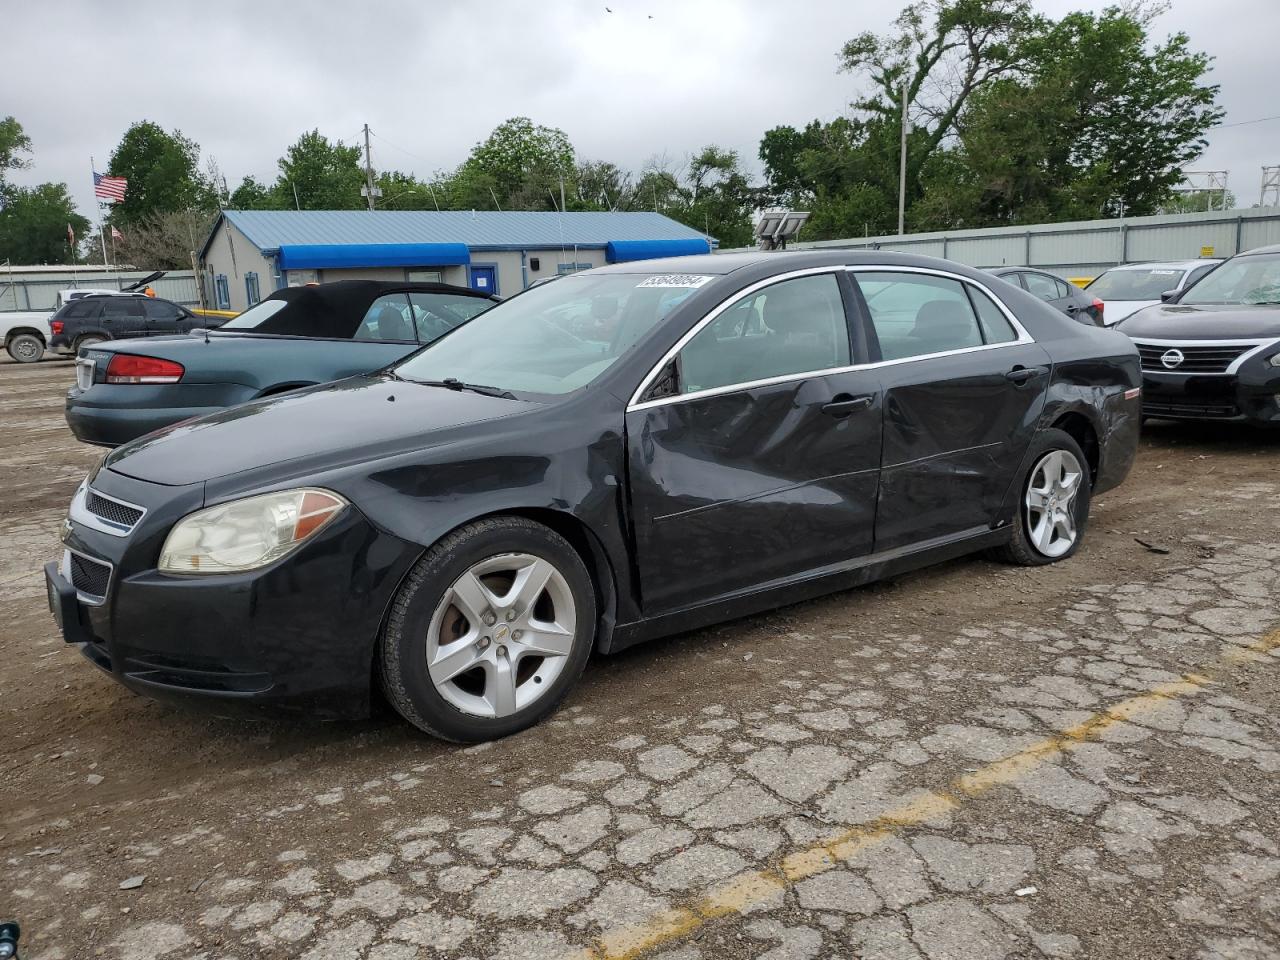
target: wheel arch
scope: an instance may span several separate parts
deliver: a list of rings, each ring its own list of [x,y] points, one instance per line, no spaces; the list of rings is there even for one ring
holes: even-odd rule
[[[18,336],[27,334],[36,336],[47,349],[48,345],[48,339],[44,333],[39,329],[35,327],[20,326],[7,331],[5,335],[4,344],[7,347],[12,340]]]
[[[1089,417],[1079,410],[1073,409],[1061,413],[1051,422],[1046,425],[1050,428],[1059,429],[1071,436],[1080,446],[1085,455],[1090,473],[1090,482],[1096,482],[1100,465],[1100,450],[1098,429]]]
[[[587,566],[596,593],[597,623],[595,650],[602,653],[610,653],[617,616],[618,586],[612,561],[598,536],[579,518],[567,512],[545,507],[513,507],[498,509],[469,518],[456,524],[437,539],[443,539],[461,528],[489,519],[508,516],[521,517],[542,524],[565,539]],[[377,634],[370,648],[370,693],[379,692],[379,647],[396,599],[408,576],[429,548],[424,547],[407,567],[391,592],[380,619]]]

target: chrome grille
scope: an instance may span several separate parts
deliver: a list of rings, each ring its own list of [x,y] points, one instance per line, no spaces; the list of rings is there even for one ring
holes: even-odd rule
[[[112,566],[73,552],[69,552],[68,563],[71,582],[78,592],[92,598],[101,599],[106,596],[110,580]]]
[[[1234,361],[1259,345],[1250,343],[1200,345],[1180,344],[1156,344],[1135,342],[1141,358],[1141,366],[1144,371],[1159,373],[1183,373],[1224,374]],[[1175,351],[1181,355],[1183,360],[1170,366],[1165,364],[1164,358]]]
[[[92,489],[87,489],[85,505],[88,511],[98,517],[111,523],[131,529],[143,515],[143,510],[102,496]]]

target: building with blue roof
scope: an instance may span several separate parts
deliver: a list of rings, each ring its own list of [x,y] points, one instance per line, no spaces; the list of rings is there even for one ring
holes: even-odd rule
[[[705,235],[656,212],[409,211],[222,211],[198,256],[208,304],[222,309],[243,310],[279,287],[354,278],[446,282],[508,297],[540,279],[611,263],[710,252],[716,243]]]

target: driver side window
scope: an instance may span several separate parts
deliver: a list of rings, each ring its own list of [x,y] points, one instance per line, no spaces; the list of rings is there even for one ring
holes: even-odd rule
[[[355,332],[353,339],[370,341],[401,341],[408,342],[416,340],[415,330],[408,300],[404,293],[382,295],[373,301]]]
[[[789,279],[767,287],[735,304],[697,333],[679,353],[679,392],[683,394],[850,365],[850,347],[847,323],[838,282],[833,273]]]

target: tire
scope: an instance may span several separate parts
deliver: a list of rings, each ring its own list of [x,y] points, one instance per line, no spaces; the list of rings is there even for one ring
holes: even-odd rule
[[[1091,487],[1088,462],[1078,443],[1067,433],[1056,428],[1043,431],[1032,441],[1026,461],[1030,465],[1019,479],[1010,543],[992,552],[997,559],[1017,565],[1040,566],[1066,559],[1076,552],[1084,538],[1089,514]],[[1029,503],[1032,498],[1042,502],[1044,490],[1049,490],[1053,503],[1063,516],[1062,522],[1052,523],[1045,537],[1046,510],[1038,510]],[[1050,485],[1047,481],[1054,472],[1060,477],[1078,476],[1074,493],[1068,499],[1058,485]],[[1074,532],[1069,542],[1064,534],[1068,520]],[[1055,456],[1061,472],[1054,470]]]
[[[88,334],[77,339],[74,344],[73,351],[73,356],[78,356],[80,350],[86,347],[91,347],[99,343],[106,342],[108,338],[100,335]]]
[[[36,363],[43,357],[45,350],[44,342],[36,334],[22,333],[11,337],[6,345],[6,349],[12,359],[19,363]]]
[[[410,724],[436,737],[457,742],[479,742],[504,737],[533,725],[552,712],[581,675],[596,639],[595,587],[583,560],[566,540],[542,524],[517,516],[483,519],[454,531],[430,549],[413,568],[395,597],[377,656],[383,690],[394,709]]]

